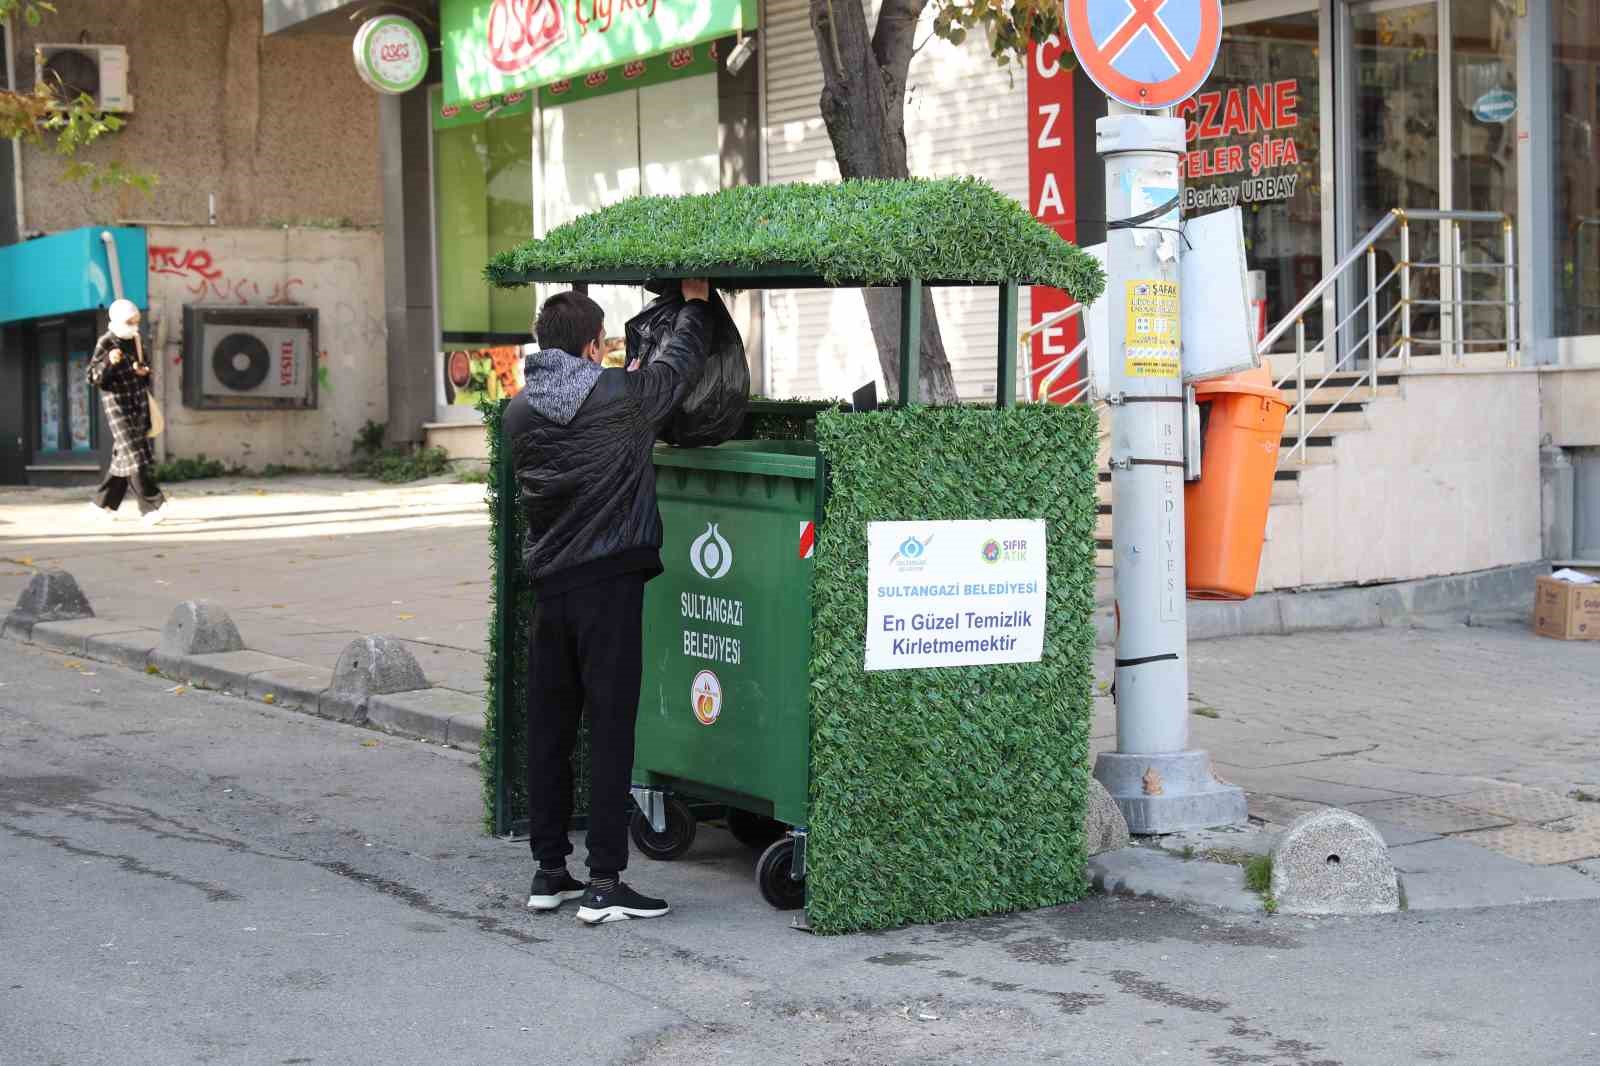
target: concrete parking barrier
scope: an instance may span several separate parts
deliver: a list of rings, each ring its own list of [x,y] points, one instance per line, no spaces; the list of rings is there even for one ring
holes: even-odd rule
[[[2,623],[5,636],[23,640],[30,640],[32,628],[36,623],[74,620],[94,617],[94,611],[72,575],[64,570],[43,570],[33,575],[14,607]]]
[[[1301,815],[1286,829],[1274,847],[1271,890],[1279,912],[1312,915],[1342,915],[1388,913],[1399,910],[1399,888],[1397,874],[1382,836],[1370,822],[1352,812],[1336,808],[1325,808]]]
[[[402,642],[391,637],[369,636],[354,641],[346,647],[335,666],[332,686],[320,699],[320,712],[323,716],[351,722],[365,721],[370,697],[430,688],[430,684],[416,659]]]

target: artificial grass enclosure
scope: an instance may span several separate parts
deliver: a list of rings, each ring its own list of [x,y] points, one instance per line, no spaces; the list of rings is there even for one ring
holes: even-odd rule
[[[490,260],[484,275],[495,286],[506,287],[559,278],[595,280],[605,275],[636,279],[706,275],[736,283],[741,278],[787,275],[820,278],[832,285],[894,285],[910,279],[989,285],[1015,282],[1055,286],[1086,302],[1097,297],[1104,286],[1103,272],[1094,259],[1033,218],[1023,205],[972,178],[931,180],[853,180],[840,183],[741,186],[702,196],[636,198],[590,213]]]
[[[1086,888],[1082,821],[1088,777],[1092,689],[1096,418],[1086,406],[1029,405],[1002,409],[923,407],[867,414],[821,413],[816,427],[832,477],[814,571],[811,676],[811,819],[808,843],[808,921],[818,933],[840,933],[1041,907],[1076,899]],[[866,673],[863,666],[867,603],[867,523],[874,521],[1045,518],[1048,538],[1047,628],[1039,663]]]

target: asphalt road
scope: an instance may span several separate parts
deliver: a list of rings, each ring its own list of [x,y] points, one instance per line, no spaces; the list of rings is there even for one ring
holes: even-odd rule
[[[723,833],[708,828],[687,859],[663,866],[639,860],[629,874],[676,906],[668,919],[584,929],[570,915],[530,916],[521,907],[530,871],[525,849],[481,834],[476,768],[469,756],[211,693],[173,691],[165,680],[0,642],[0,1063],[480,1064],[542,1062],[669,1064],[1219,1063],[1223,1064],[1600,1063],[1600,906],[1591,903],[1319,921],[1196,913],[1151,900],[1097,898],[1043,912],[859,937],[813,938],[761,902],[751,882],[752,857]]]

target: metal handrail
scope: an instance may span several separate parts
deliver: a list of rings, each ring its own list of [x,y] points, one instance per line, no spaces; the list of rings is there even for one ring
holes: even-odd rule
[[[1511,367],[1519,364],[1514,222],[1503,212],[1396,208],[1385,214],[1291,310],[1258,341],[1257,354],[1263,361],[1291,328],[1295,336],[1294,366],[1276,382],[1280,389],[1292,381],[1298,395],[1287,416],[1295,422],[1292,445],[1282,452],[1282,461],[1306,463],[1309,438],[1333,415],[1365,388],[1373,399],[1379,395],[1380,372],[1385,363],[1397,359],[1399,369],[1409,368],[1414,347],[1437,348],[1439,355],[1452,355],[1459,366],[1469,350],[1503,344]],[[1339,285],[1360,286],[1362,279],[1354,272],[1365,258],[1365,292],[1330,329],[1325,320],[1321,338],[1307,347],[1305,315]],[[1503,260],[1466,260],[1461,229],[1467,224],[1499,222],[1503,228]],[[1310,395],[1323,388],[1364,349],[1367,364],[1313,425],[1307,426]],[[1441,226],[1439,262],[1411,260],[1411,222],[1438,222]],[[1504,311],[1505,332],[1502,338],[1467,337],[1466,308],[1498,308]],[[1504,275],[1504,299],[1468,298],[1467,275],[1484,273]],[[1418,307],[1440,309],[1440,337],[1413,337],[1412,309]],[[1400,259],[1380,280],[1377,263],[1377,244],[1398,227]],[[1436,270],[1441,280],[1438,299],[1413,296],[1413,271]],[[1314,356],[1322,358],[1321,378],[1307,390],[1307,363]],[[1363,315],[1367,324],[1364,333],[1346,346],[1340,343]],[[1397,337],[1380,353],[1384,332],[1398,317]],[[1397,288],[1392,307],[1380,314],[1380,297]]]

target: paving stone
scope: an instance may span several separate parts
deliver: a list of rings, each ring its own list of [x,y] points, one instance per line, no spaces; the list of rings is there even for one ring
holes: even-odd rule
[[[1362,816],[1433,834],[1452,834],[1504,825],[1512,820],[1501,816],[1455,806],[1451,802],[1428,797],[1409,797],[1398,799],[1351,804],[1351,809]]]
[[[1574,899],[1600,899],[1600,883],[1574,870],[1557,866],[1532,866],[1452,837],[1392,848],[1389,855],[1399,871],[1410,910],[1488,907]]]
[[[1440,838],[1440,834],[1415,829],[1376,819],[1368,819],[1383,837],[1385,843],[1391,848]]]
[[[1362,802],[1398,798],[1394,792],[1315,780],[1281,767],[1263,769],[1239,767],[1220,760],[1215,763],[1215,774],[1226,782],[1238,785],[1251,792],[1266,793],[1328,806],[1351,806]]]
[[[1535,865],[1547,866],[1600,857],[1600,815],[1583,815],[1539,826],[1519,824],[1500,828],[1460,834],[1453,838]]]
[[[1249,815],[1262,821],[1281,826],[1286,826],[1302,815],[1311,811],[1325,808],[1326,805],[1262,793],[1247,793]]]
[[[1292,914],[1321,914],[1336,915],[1392,913],[1400,908],[1397,876],[1387,846],[1376,828],[1369,821],[1347,810],[1332,808],[1303,815],[1286,829],[1273,848],[1272,893],[1281,912]]]
[[[1449,797],[1448,801],[1453,805],[1503,816],[1509,820],[1537,824],[1551,822],[1583,814],[1584,810],[1580,803],[1557,793],[1535,788],[1513,785],[1505,785]]]

